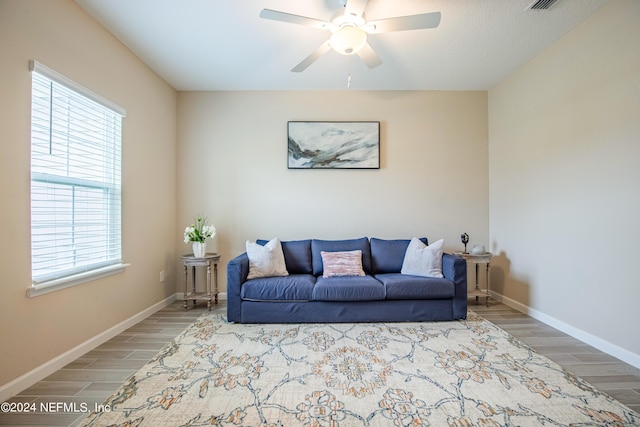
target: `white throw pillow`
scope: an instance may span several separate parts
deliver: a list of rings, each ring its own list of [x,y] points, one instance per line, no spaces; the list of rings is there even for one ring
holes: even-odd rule
[[[442,269],[442,260],[444,244],[444,240],[441,239],[428,246],[418,239],[414,237],[411,241],[406,250],[401,272],[403,274],[428,277],[443,278]]]
[[[259,244],[248,241],[246,243],[246,250],[249,260],[249,273],[247,279],[264,277],[287,276],[288,274],[286,267],[281,243],[278,238],[274,238],[263,246]]]

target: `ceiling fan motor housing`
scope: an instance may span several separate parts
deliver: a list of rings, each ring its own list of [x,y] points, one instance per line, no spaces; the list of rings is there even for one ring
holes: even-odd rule
[[[346,25],[334,32],[330,39],[330,46],[337,52],[344,55],[350,55],[356,53],[363,48],[367,41],[367,33],[360,28]]]

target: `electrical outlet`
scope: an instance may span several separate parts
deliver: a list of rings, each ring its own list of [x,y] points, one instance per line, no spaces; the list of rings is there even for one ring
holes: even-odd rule
[[[164,271],[160,271],[160,275],[159,273],[160,279],[160,283],[163,283],[165,280],[165,273]]]

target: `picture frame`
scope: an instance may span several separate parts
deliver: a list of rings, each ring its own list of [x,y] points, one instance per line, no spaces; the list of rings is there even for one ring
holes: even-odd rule
[[[288,121],[288,150],[287,165],[289,169],[380,169],[380,121]]]

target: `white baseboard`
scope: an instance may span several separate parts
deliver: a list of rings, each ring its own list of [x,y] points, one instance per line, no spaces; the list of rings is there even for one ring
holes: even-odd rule
[[[176,294],[171,296],[161,301],[105,331],[93,337],[70,350],[54,358],[6,384],[0,386],[0,402],[4,402],[11,397],[16,395],[26,389],[60,369],[84,354],[100,345],[163,308],[176,301]]]
[[[632,352],[607,341],[599,337],[582,330],[546,314],[525,305],[519,302],[494,292],[491,292],[491,297],[496,300],[523,313],[575,338],[631,365],[640,369],[640,355]]]

